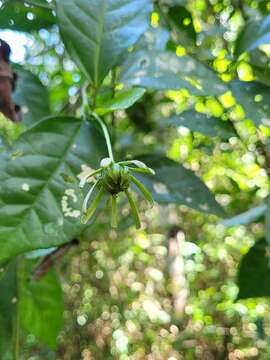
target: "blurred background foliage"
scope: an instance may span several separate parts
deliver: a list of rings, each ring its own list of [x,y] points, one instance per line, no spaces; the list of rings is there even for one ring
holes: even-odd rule
[[[267,255],[264,247],[256,261],[243,263],[253,244],[265,237],[264,219],[261,212],[250,224],[245,215],[226,226],[215,216],[202,214],[183,206],[170,205],[163,207],[155,205],[153,209],[142,211],[143,229],[135,232],[128,217],[122,220],[118,231],[111,230],[108,223],[108,213],[102,213],[85,234],[79,247],[72,249],[56,267],[65,295],[64,327],[59,336],[57,350],[53,351],[44,346],[31,333],[25,334],[24,357],[29,360],[73,359],[93,360],[114,359],[155,360],[206,359],[270,359],[270,318],[269,313],[270,277],[264,281],[265,272],[259,270]],[[268,140],[270,135],[269,124],[261,121],[270,101],[260,93],[270,94],[270,47],[262,43],[254,49],[250,47],[251,35],[258,39],[261,31],[258,27],[270,12],[270,2],[251,0],[160,0],[155,2],[155,7],[151,20],[153,31],[163,29],[167,48],[176,52],[178,57],[189,54],[215,70],[223,81],[239,80],[243,82],[258,81],[259,91],[249,93],[245,84],[238,96],[230,90],[219,96],[204,96],[191,94],[187,89],[159,92],[149,91],[127,111],[122,110],[107,118],[114,123],[113,135],[114,145],[121,157],[136,153],[162,153],[196,172],[216,195],[216,199],[225,209],[228,218],[260,205],[268,197],[270,168],[267,163]],[[29,32],[25,57],[17,67],[22,90],[27,83],[31,89],[24,94],[20,93],[20,83],[15,96],[16,101],[21,103],[26,125],[32,124],[32,109],[45,116],[52,113],[66,113],[80,115],[80,89],[83,83],[83,76],[66,54],[50,9],[31,7],[30,2],[10,1],[11,5],[2,1],[0,11],[0,28]],[[213,125],[205,126],[202,132],[168,119],[173,113],[180,113],[192,107],[200,114],[210,115],[213,123],[219,118],[231,131],[225,139],[213,130]],[[241,97],[255,99],[249,110],[241,103]],[[259,130],[253,125],[257,120],[261,123]],[[40,91],[38,99],[30,93],[32,88],[35,94]],[[40,109],[32,103],[39,100]],[[1,21],[9,16],[10,22]],[[36,76],[27,75],[27,70]]]

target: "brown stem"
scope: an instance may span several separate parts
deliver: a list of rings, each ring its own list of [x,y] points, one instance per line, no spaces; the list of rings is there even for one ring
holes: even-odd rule
[[[41,261],[32,272],[32,277],[35,281],[40,279],[48,273],[54,264],[60,260],[70,249],[79,244],[79,240],[75,239],[74,240],[67,244],[62,245],[51,253],[44,257]]]
[[[0,110],[6,117],[15,122],[19,121],[19,117],[15,109],[15,105],[12,99],[12,92],[15,88],[16,75],[13,72],[11,68],[9,59],[11,51],[9,45],[4,41],[0,39]]]

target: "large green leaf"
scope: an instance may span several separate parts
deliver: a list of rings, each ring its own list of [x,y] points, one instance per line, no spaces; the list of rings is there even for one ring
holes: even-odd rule
[[[154,50],[163,50],[165,49],[170,37],[170,32],[164,28],[160,27],[155,28],[151,27],[143,34],[136,44],[136,49],[141,50],[141,49]]]
[[[31,6],[25,2],[20,0],[6,0],[0,7],[0,29],[10,29],[18,31],[30,32],[34,30],[38,30],[42,28],[47,28],[51,26],[55,23],[55,17],[51,9],[46,9],[41,7]],[[44,5],[49,4],[44,0],[39,0],[40,3]]]
[[[150,15],[152,8],[152,0],[57,0],[57,15],[63,40],[70,55],[84,73],[91,79],[96,87],[100,84],[110,69],[117,65],[129,47],[133,45],[138,39],[148,28]]]
[[[121,77],[121,81],[126,84],[135,86],[139,86],[152,89],[165,90],[187,88],[192,94],[209,96],[222,94],[227,91],[227,87],[212,70],[189,55],[178,57],[175,53],[168,51],[153,51],[141,50],[130,54],[122,66]]]
[[[24,328],[43,342],[53,348],[56,346],[56,338],[63,324],[63,314],[64,306],[61,286],[55,271],[49,271],[42,279],[37,281],[30,279],[24,279],[24,280],[20,288],[20,307],[21,323]]]
[[[208,116],[205,114],[199,113],[193,110],[189,110],[182,113],[178,115],[171,116],[170,118],[165,119],[165,124],[173,125],[182,126],[189,128],[190,130],[199,132],[204,134],[208,136],[218,136],[221,138],[226,140],[236,135],[233,126],[228,122],[223,121],[217,118]]]
[[[31,125],[37,122],[42,118],[48,116],[50,113],[49,98],[48,91],[38,78],[37,76],[26,70],[21,67],[16,66],[15,68],[18,75],[18,80],[16,86],[16,91],[14,94],[14,100],[17,105],[21,106],[24,124]]]
[[[270,125],[269,117],[270,115],[270,87],[257,82],[243,82],[237,81],[230,84],[232,92],[237,101],[243,108],[245,112],[247,118],[252,120],[256,126],[263,124],[269,127]]]
[[[115,93],[114,97],[111,99],[107,100],[100,104],[98,106],[95,110],[98,114],[106,114],[106,113],[118,110],[122,110],[126,109],[130,107],[135,103],[144,95],[145,91],[145,89],[141,88],[128,88]]]
[[[259,46],[265,44],[270,44],[270,16],[266,16],[263,20],[254,21],[254,20],[248,22],[243,29],[240,34],[236,42],[235,53],[238,57],[242,53],[246,51],[251,51],[255,49]]]
[[[77,184],[67,184],[61,174],[66,174],[74,177],[81,172],[81,164],[96,168],[99,164],[100,159],[104,157],[103,151],[104,147],[102,134],[92,126],[85,123],[79,119],[64,117],[57,117],[44,120],[32,127],[19,138],[9,152],[0,155],[0,258],[0,262],[18,254],[40,248],[46,248],[59,245],[68,242],[81,233],[82,226],[78,217],[81,206],[82,195],[78,188]]]
[[[264,203],[263,205],[258,206],[250,209],[245,212],[224,220],[221,222],[224,226],[229,227],[231,227],[241,225],[247,225],[258,220],[259,219],[265,214],[267,207]]]
[[[156,171],[156,175],[152,177],[148,176],[140,176],[141,179],[149,189],[153,195],[154,199],[161,204],[170,204],[168,203],[182,204],[205,213],[211,213],[220,216],[224,216],[224,212],[221,206],[216,201],[214,196],[200,178],[196,176],[193,172],[183,167],[183,166],[168,158],[156,155],[146,155],[138,158]]]
[[[17,310],[16,302],[17,296],[17,266],[16,261],[12,261],[6,268],[4,272],[0,278],[0,352],[2,360],[12,360],[13,331],[13,327],[16,314]]]
[[[238,282],[239,290],[238,299],[243,299],[253,297],[257,297],[270,296],[270,276],[269,255],[268,257],[269,248],[265,240],[266,239],[262,239],[256,243],[248,252],[243,258],[240,265],[238,273]]]

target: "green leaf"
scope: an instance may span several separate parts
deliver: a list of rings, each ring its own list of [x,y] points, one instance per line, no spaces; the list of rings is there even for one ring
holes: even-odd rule
[[[220,205],[216,201],[214,196],[200,178],[199,178],[191,171],[174,161],[158,155],[149,155],[138,157],[138,159],[144,162],[148,166],[155,170],[156,175],[152,176],[144,176],[137,174],[136,175],[146,186],[150,191],[156,201],[161,204],[168,204],[172,203],[185,205],[189,207],[202,212],[214,214],[218,216],[224,216],[224,211]]]
[[[227,86],[212,70],[189,55],[178,57],[175,53],[168,51],[153,51],[141,50],[130,54],[122,66],[121,75],[121,80],[124,84],[159,90],[178,90],[182,88],[188,89],[192,94],[209,96],[222,94],[227,91]]]
[[[3,2],[0,8],[0,29],[9,29],[18,31],[29,32],[40,29],[45,28],[51,27],[55,22],[55,17],[53,14],[52,10],[34,6],[30,6],[23,1],[19,0],[7,0]],[[40,3],[49,4],[44,0],[39,0]]]
[[[145,89],[141,88],[128,88],[130,89],[125,89],[116,93],[114,97],[115,98],[110,99],[99,105],[99,107],[94,111],[97,113],[101,115],[108,113],[113,111],[126,109],[133,105],[136,102],[144,95],[145,91]]]
[[[268,65],[269,59],[267,55],[262,51],[258,49],[253,50],[249,55],[249,63],[252,67],[252,71],[257,81],[267,86],[270,86],[270,69]]]
[[[27,125],[31,125],[37,122],[44,117],[47,117],[50,113],[49,98],[48,91],[38,78],[37,76],[17,65],[15,68],[18,75],[18,80],[16,86],[16,90],[14,94],[14,100],[17,105],[21,106],[23,117],[23,123]]]
[[[242,259],[238,272],[238,283],[239,291],[237,299],[255,298],[258,297],[270,296],[270,280],[269,248],[267,244],[265,239],[261,239],[261,240],[255,243],[255,244]]]
[[[177,5],[179,6],[173,6],[169,8],[169,10],[168,15],[175,27],[177,31],[179,42],[183,45],[189,46],[191,45],[195,45],[196,43],[196,36],[197,36],[193,23],[192,15],[185,7],[181,6]]]
[[[223,225],[227,227],[231,227],[241,225],[247,225],[259,219],[265,214],[267,207],[266,205],[259,205],[261,206],[254,207],[243,213],[227,219],[225,219],[220,223]]]
[[[169,40],[170,36],[170,32],[167,30],[163,28],[159,27],[155,28],[152,27],[146,31],[141,37],[138,41],[135,46],[135,48],[139,50],[143,49],[150,50],[165,50],[167,43]]]
[[[37,281],[30,279],[24,279],[24,280],[20,287],[20,307],[21,323],[24,328],[43,342],[52,348],[56,348],[56,338],[63,324],[63,313],[64,307],[62,291],[57,275],[54,271],[49,271],[42,279]]]
[[[6,145],[9,146],[18,138],[23,131],[24,129],[23,125],[21,123],[13,122],[8,119],[0,112],[0,135],[3,139]]]
[[[80,221],[80,211],[82,204],[82,194],[77,184],[67,184],[61,176],[62,172],[75,177],[81,172],[81,166],[86,165],[95,168],[99,167],[100,158],[105,157],[104,151],[105,145],[101,132],[96,130],[93,126],[85,123],[79,119],[68,117],[56,117],[43,120],[32,127],[19,138],[9,152],[0,155],[0,246],[0,261],[8,259],[18,254],[41,248],[47,248],[60,245],[69,242],[81,233],[83,227]]]
[[[270,87],[256,82],[243,82],[237,81],[230,84],[231,89],[233,94],[237,101],[243,108],[245,112],[247,118],[252,120],[256,126],[263,124],[269,127],[270,125],[269,117],[270,115]]]
[[[99,86],[106,75],[114,66],[118,65],[128,48],[136,43],[140,36],[146,31],[149,26],[149,21],[152,8],[152,0],[56,0],[58,20],[63,40],[72,58],[78,66],[92,81],[95,86]]]
[[[171,125],[182,126],[186,127],[193,131],[199,132],[208,136],[218,136],[222,139],[227,140],[232,137],[236,135],[233,127],[230,122],[224,121],[218,118],[214,117],[205,115],[207,114],[199,113],[193,110],[189,110],[178,115],[175,115],[165,119],[165,125],[167,124]]]
[[[248,22],[242,30],[236,42],[235,49],[235,55],[238,56],[242,53],[246,51],[251,51],[257,48],[258,46],[270,43],[270,16],[266,16],[263,20],[254,21],[254,20]]]
[[[16,261],[11,261],[8,265],[3,273],[4,274],[0,274],[0,352],[2,360],[12,360],[13,332],[13,327],[16,313],[17,283],[17,266]]]

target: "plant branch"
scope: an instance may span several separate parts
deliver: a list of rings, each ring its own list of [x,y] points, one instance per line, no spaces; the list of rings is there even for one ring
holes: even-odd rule
[[[110,137],[107,127],[103,121],[96,113],[92,112],[91,114],[98,122],[101,127],[105,138],[108,151],[109,156],[112,161],[113,162],[114,162],[114,158],[112,148]]]
[[[243,0],[238,0],[238,7],[242,16],[244,20],[248,20],[248,17],[245,11],[243,2],[241,1]]]
[[[45,276],[55,263],[59,261],[70,249],[79,244],[79,240],[75,239],[74,240],[67,244],[62,245],[50,254],[46,255],[36,267],[33,271],[32,273],[32,277],[34,280],[38,280]]]

